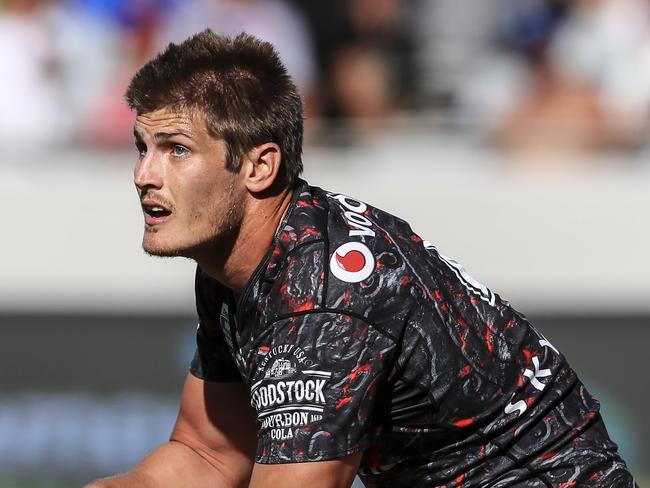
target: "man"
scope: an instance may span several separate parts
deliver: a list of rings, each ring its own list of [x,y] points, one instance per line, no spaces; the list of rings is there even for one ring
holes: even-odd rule
[[[413,232],[405,222],[355,199],[311,187],[301,180],[302,103],[272,46],[244,34],[230,40],[206,31],[168,49],[142,68],[134,77],[125,97],[137,113],[134,132],[139,155],[134,178],[145,216],[143,248],[158,256],[185,256],[197,261],[196,297],[199,322],[196,353],[183,392],[179,416],[169,442],[154,451],[129,473],[91,483],[90,487],[349,487],[358,471],[367,486],[564,487],[568,486],[631,487],[635,483],[602,424],[597,405],[558,351],[515,310]]]

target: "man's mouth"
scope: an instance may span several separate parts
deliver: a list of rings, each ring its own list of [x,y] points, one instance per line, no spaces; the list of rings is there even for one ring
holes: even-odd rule
[[[144,200],[142,203],[142,208],[144,213],[145,219],[145,223],[148,225],[155,225],[163,223],[170,219],[172,214],[171,210],[161,204],[160,203],[148,200]]]

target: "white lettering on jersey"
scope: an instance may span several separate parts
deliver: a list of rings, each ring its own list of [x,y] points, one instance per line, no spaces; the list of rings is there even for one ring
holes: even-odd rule
[[[528,407],[527,403],[523,400],[520,400],[515,403],[511,403],[507,404],[504,410],[506,414],[509,414],[514,412],[518,412],[517,416],[521,415],[522,414],[526,411]]]
[[[435,247],[428,241],[423,241],[424,247],[428,250],[432,250],[436,252],[440,258],[456,276],[467,290],[471,293],[479,296],[482,300],[487,301],[489,305],[494,306],[496,301],[496,296],[483,284],[470,275],[461,264],[454,260],[439,253]]]
[[[559,352],[548,340],[544,339],[539,341],[540,345],[545,346],[543,347],[548,347],[554,351],[555,353],[559,355],[560,354]]]
[[[325,379],[316,379],[283,381],[258,386],[252,393],[251,398],[251,404],[258,412],[258,417],[263,417],[282,410],[282,406],[286,404],[291,406],[291,410],[306,410],[322,412],[325,401],[323,391],[326,381]]]
[[[550,369],[546,369],[540,370],[539,358],[535,355],[532,359],[534,370],[526,369],[522,374],[529,379],[532,386],[538,390],[543,391],[546,385],[540,382],[537,378],[542,378],[550,376],[552,374]]]
[[[326,386],[332,375],[331,371],[324,371],[316,368],[313,360],[309,358],[309,353],[295,344],[280,344],[265,350],[263,356],[257,366],[257,381],[250,386],[250,402],[257,412],[257,419],[264,436],[268,436],[273,442],[294,438],[298,429],[322,420],[326,402]]]
[[[300,347],[293,344],[280,344],[270,349],[258,365],[259,380],[251,385],[251,405],[256,409],[258,419],[262,424],[271,427],[265,419],[271,415],[300,413],[305,411],[321,414],[326,403],[324,390],[327,382],[332,376],[331,372],[313,368],[314,363],[308,356],[307,352]],[[276,428],[290,426],[274,424]],[[290,418],[285,415],[281,418]]]
[[[551,369],[540,369],[540,361],[539,356],[532,356],[533,370],[526,368],[523,373],[523,375],[533,387],[539,391],[543,391],[547,385],[539,380],[538,378],[545,378],[552,375]],[[528,405],[524,400],[520,400],[514,403],[510,402],[504,408],[505,415],[517,412],[518,417],[528,409]],[[547,347],[553,350],[557,354],[559,354],[558,350],[550,344],[550,342],[545,339],[540,339],[539,344],[543,347]]]
[[[338,201],[343,207],[347,209],[343,214],[347,224],[352,228],[349,232],[349,236],[365,236],[374,237],[376,233],[372,229],[373,223],[366,217],[362,214],[367,210],[367,205],[364,203],[350,198],[341,194],[328,194],[328,197],[332,198]]]

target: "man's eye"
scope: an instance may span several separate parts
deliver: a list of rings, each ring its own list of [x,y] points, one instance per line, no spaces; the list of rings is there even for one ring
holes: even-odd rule
[[[181,145],[176,144],[172,147],[172,151],[174,156],[184,156],[188,154],[188,149]]]
[[[146,146],[142,144],[136,144],[136,148],[138,152],[139,156],[143,156],[146,154],[147,150]]]

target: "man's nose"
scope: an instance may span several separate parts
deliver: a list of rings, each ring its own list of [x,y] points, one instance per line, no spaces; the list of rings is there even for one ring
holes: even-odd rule
[[[148,188],[161,189],[163,184],[161,161],[151,153],[147,153],[136,164],[134,172],[134,182],[139,191],[142,191]]]

